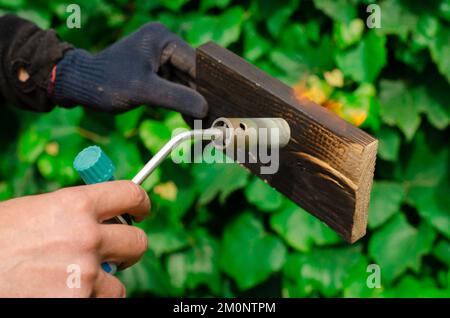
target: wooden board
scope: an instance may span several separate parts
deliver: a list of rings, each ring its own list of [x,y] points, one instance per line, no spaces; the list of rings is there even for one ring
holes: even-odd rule
[[[352,243],[365,235],[368,215],[368,209],[378,143],[372,136],[345,121],[326,109],[308,100],[298,100],[291,88],[255,67],[233,53],[211,42],[197,48],[196,67],[196,81],[197,89],[208,101],[210,109],[204,125],[209,125],[217,117],[282,117],[289,123],[291,130],[291,139],[288,145],[280,151],[280,168],[275,175],[259,175],[259,166],[255,164],[245,164],[246,167],[266,181],[272,186],[309,212],[327,224],[347,241]]]

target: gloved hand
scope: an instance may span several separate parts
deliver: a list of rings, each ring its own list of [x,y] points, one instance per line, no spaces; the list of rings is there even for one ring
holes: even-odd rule
[[[189,116],[201,118],[207,114],[207,102],[201,95],[186,86],[174,83],[158,75],[163,65],[167,75],[167,67],[174,69],[174,73],[184,73],[188,76],[193,77],[195,61],[195,50],[161,24],[157,23],[148,23],[132,34],[95,55],[81,49],[76,49],[68,51],[56,67],[56,77],[53,91],[51,95],[54,102],[67,107],[79,104],[93,109],[115,113],[126,111],[143,104],[159,106],[175,110]],[[171,58],[171,54],[176,49],[188,63]]]

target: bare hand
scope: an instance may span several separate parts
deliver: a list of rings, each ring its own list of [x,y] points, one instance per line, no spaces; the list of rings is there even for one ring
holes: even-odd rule
[[[103,271],[100,264],[107,261],[119,264],[122,269],[138,261],[147,248],[147,235],[137,227],[119,224],[100,224],[105,220],[124,213],[132,214],[137,221],[144,219],[150,208],[150,201],[145,191],[140,187],[129,181],[114,181],[105,183],[61,189],[53,193],[17,198],[0,203],[0,297],[125,297],[125,287],[117,278]],[[70,265],[80,269],[80,284],[74,287],[73,283],[68,282]]]

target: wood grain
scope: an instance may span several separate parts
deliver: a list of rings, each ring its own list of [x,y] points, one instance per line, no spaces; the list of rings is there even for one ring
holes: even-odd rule
[[[211,109],[204,125],[208,125],[218,117],[282,117],[289,123],[291,130],[291,139],[288,145],[280,151],[280,169],[275,175],[259,175],[259,164],[245,164],[245,166],[283,194],[328,225],[349,242],[354,242],[363,236],[366,231],[368,209],[377,149],[378,141],[362,130],[350,124],[324,108],[308,100],[298,100],[291,88],[255,67],[231,52],[211,42],[197,48],[196,69],[196,81],[197,89],[207,100]]]

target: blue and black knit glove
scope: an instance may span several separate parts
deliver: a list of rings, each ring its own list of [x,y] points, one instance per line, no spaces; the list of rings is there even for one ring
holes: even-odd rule
[[[186,86],[175,83],[161,76],[163,70],[167,75],[167,69],[173,69],[173,73],[185,73],[187,78],[195,78],[195,50],[161,24],[157,23],[148,23],[132,34],[95,55],[81,49],[75,49],[68,51],[57,65],[54,86],[51,95],[54,102],[66,107],[80,105],[97,110],[115,113],[123,112],[143,104],[159,106],[178,111],[186,115],[198,118],[204,117],[207,112],[207,104],[205,99],[194,90]],[[172,58],[171,53],[177,50],[177,58]]]

